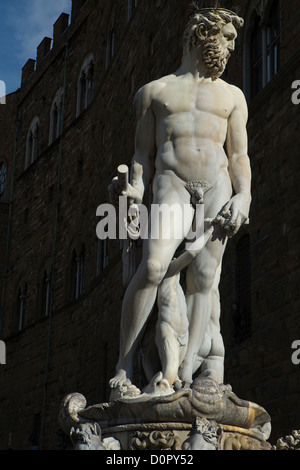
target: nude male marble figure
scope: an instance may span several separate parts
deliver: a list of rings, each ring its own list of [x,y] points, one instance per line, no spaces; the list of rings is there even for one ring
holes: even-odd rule
[[[194,9],[184,33],[184,51],[181,65],[175,73],[147,84],[140,89],[135,100],[138,119],[136,132],[135,151],[132,162],[130,182],[126,195],[137,204],[141,203],[146,189],[152,180],[154,204],[191,205],[190,217],[185,217],[182,238],[178,239],[171,227],[171,239],[144,239],[142,260],[126,291],[123,303],[120,332],[120,353],[115,377],[110,380],[111,389],[132,384],[134,358],[156,299],[159,286],[165,277],[175,252],[188,233],[192,225],[197,201],[204,206],[204,218],[214,220],[214,230],[206,245],[189,265],[186,274],[186,301],[189,326],[186,353],[178,371],[178,380],[186,387],[192,383],[194,372],[201,366],[201,372],[219,383],[223,382],[224,347],[219,325],[220,307],[218,287],[220,278],[222,259],[227,239],[233,236],[248,219],[251,200],[251,176],[246,127],[248,116],[246,101],[241,90],[221,79],[230,55],[234,51],[238,28],[242,27],[244,21],[234,13],[221,8]],[[193,204],[191,200],[191,191],[195,187]],[[165,384],[162,376],[162,390]]]

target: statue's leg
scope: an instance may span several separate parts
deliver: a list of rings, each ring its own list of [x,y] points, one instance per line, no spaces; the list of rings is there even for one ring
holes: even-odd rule
[[[167,279],[164,279],[159,288],[158,299],[158,303],[159,311],[156,332],[156,343],[158,348],[162,366],[162,374],[163,379],[167,380],[171,388],[178,378],[178,370],[186,352],[188,336],[188,330],[187,309],[185,296],[180,283],[180,273]]]
[[[211,348],[208,354],[205,354],[203,350],[203,346],[200,346],[199,355],[204,358],[201,367],[201,375],[209,376],[215,380],[220,384],[223,383],[224,377],[224,357],[225,353],[223,339],[220,330],[220,311],[219,284],[221,269],[221,265],[217,271],[212,293],[212,312],[208,327],[207,335],[211,344]],[[195,367],[192,372],[196,372]]]
[[[166,216],[161,223],[161,217],[158,213],[151,220],[149,224],[149,239],[144,240],[142,261],[125,294],[122,311],[120,333],[120,352],[116,375],[110,382],[111,388],[117,388],[131,382],[133,373],[134,356],[143,334],[148,319],[156,299],[158,287],[165,275],[174,254],[191,227],[193,216],[193,210],[188,214],[183,212],[183,205],[189,203],[189,196],[183,185],[179,188],[170,181],[164,181],[164,186],[159,192],[159,197],[155,200],[156,204],[164,204],[168,207],[178,204],[178,211],[172,212],[172,220],[166,220]],[[184,224],[182,226],[182,216],[185,213]],[[154,230],[155,224],[159,227],[158,231]],[[175,233],[181,226],[181,233]],[[178,196],[181,188],[182,197]],[[156,236],[153,237],[153,230]]]
[[[149,246],[144,249],[144,256],[138,269],[127,289],[124,297],[122,311],[120,331],[120,354],[117,366],[117,374],[110,382],[110,386],[114,388],[131,383],[133,374],[134,356],[143,334],[148,319],[156,299],[157,289],[167,270],[168,266],[177,247],[176,245],[168,243],[168,247],[164,246],[156,240],[157,249],[154,251],[153,242],[148,239],[143,242]]]
[[[205,338],[212,312],[213,302],[213,297],[212,292],[215,273],[218,267],[217,265],[218,259],[211,254],[209,250],[205,247],[197,257],[191,264],[187,271],[186,281],[187,283],[187,300],[189,324],[189,338],[187,352],[180,375],[181,380],[188,385],[192,383],[192,378],[194,370],[194,365],[197,360],[198,355]]]
[[[187,289],[186,295],[187,299],[189,326],[189,341],[186,355],[180,371],[180,379],[187,385],[191,385],[194,369],[194,364],[198,362],[197,359],[200,349],[205,339],[209,323],[211,321],[217,298],[216,295],[216,280],[220,270],[227,239],[223,230],[221,227],[215,227],[211,240],[208,241],[206,245],[188,267],[186,279]],[[232,190],[226,177],[222,181],[218,181],[218,185],[205,195],[204,206],[205,218],[214,218],[228,201],[230,199]],[[216,316],[219,317],[219,307],[215,312]]]

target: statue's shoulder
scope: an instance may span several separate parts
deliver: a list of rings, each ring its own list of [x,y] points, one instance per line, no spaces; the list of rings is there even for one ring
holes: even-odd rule
[[[225,83],[226,83],[228,89],[232,95],[234,99],[236,105],[240,105],[244,106],[246,103],[246,99],[244,93],[238,86],[224,82]]]
[[[173,75],[169,75],[152,81],[146,84],[139,89],[135,96],[134,103],[134,107],[138,115],[144,114],[145,111],[151,106],[153,102],[157,97],[160,92],[174,77]]]
[[[218,81],[219,84],[223,87],[236,99],[241,100],[245,100],[245,97],[243,92],[240,88],[235,85],[229,83],[219,78]]]
[[[139,89],[136,95],[136,97],[152,98],[156,96],[161,90],[163,88],[170,82],[175,79],[175,75],[168,75],[152,81],[146,84]]]
[[[248,107],[246,99],[243,91],[238,87],[236,85],[230,84],[219,78],[219,82],[228,92],[231,95],[234,106],[233,110],[234,109],[237,109],[242,112],[242,113],[247,119],[248,111]]]

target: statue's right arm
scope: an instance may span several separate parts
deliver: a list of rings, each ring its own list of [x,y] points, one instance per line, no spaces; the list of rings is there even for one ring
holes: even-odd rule
[[[150,182],[154,175],[155,167],[156,145],[156,119],[152,107],[152,84],[149,84],[140,89],[136,95],[134,104],[137,117],[137,123],[135,141],[135,152],[132,161],[130,181],[131,185],[136,192],[141,195],[141,199],[139,202],[135,196],[135,199],[138,203],[142,201],[145,191],[148,187]]]

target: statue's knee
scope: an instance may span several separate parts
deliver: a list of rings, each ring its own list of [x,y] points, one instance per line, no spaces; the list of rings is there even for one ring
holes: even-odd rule
[[[199,279],[199,285],[201,289],[202,292],[210,292],[212,289],[214,282],[214,278],[208,274],[206,275],[202,275]]]
[[[146,278],[148,283],[158,286],[160,284],[164,277],[168,266],[164,266],[161,262],[157,260],[149,259],[146,264]]]

